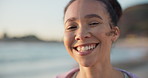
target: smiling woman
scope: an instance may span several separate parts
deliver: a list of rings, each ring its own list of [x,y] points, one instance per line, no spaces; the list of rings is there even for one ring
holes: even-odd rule
[[[110,62],[110,53],[112,45],[112,43],[116,41],[120,35],[120,31],[117,25],[117,23],[121,15],[121,8],[119,4],[116,0],[71,0],[70,2],[65,9],[64,24],[65,24],[64,39],[64,43],[67,50],[70,55],[76,60],[79,65],[79,67],[73,69],[65,74],[59,75],[55,78],[137,78],[136,76],[126,71],[116,68],[113,67]]]

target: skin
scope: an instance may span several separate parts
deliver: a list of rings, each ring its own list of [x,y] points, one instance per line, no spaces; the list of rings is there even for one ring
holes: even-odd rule
[[[123,78],[123,74],[120,72],[115,70],[112,66],[110,62],[110,54],[112,43],[118,39],[120,32],[118,27],[116,26],[110,27],[111,22],[110,21],[110,17],[106,9],[105,10],[105,5],[101,2],[93,0],[76,0],[69,6],[65,14],[64,23],[65,24],[64,29],[65,27],[64,36],[64,44],[69,54],[78,62],[80,70],[77,75],[77,78]],[[90,51],[91,53],[83,56],[78,53],[77,50],[74,49],[74,47],[86,45],[95,44],[97,43],[99,45],[94,49]]]

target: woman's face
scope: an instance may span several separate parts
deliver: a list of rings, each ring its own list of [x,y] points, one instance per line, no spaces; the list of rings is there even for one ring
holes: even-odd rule
[[[65,26],[64,37],[64,44],[66,48],[69,53],[80,65],[88,67],[96,64],[109,61],[110,55],[110,51],[113,39],[114,40],[116,40],[117,36],[119,36],[119,34],[113,35],[109,33],[112,31],[110,27],[110,20],[109,13],[108,15],[106,8],[105,10],[105,6],[102,2],[91,0],[76,0],[78,1],[74,1],[68,8],[65,14],[64,22]],[[118,31],[118,28],[114,29],[116,30],[117,29]]]

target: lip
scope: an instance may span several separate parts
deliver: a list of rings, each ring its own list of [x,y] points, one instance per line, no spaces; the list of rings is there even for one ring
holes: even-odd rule
[[[76,51],[79,55],[84,56],[89,54],[93,52],[91,51],[82,52]]]
[[[94,43],[82,44],[81,44],[76,45],[72,48],[80,46],[84,46],[94,44],[100,44],[99,41],[98,43]]]
[[[89,45],[91,44],[86,44],[78,45],[72,48],[77,52],[77,54],[81,56],[85,56],[90,54],[94,51],[93,50],[97,49],[95,48],[101,43],[90,43],[92,44],[96,44],[96,47],[93,49],[88,51],[80,52],[78,50],[74,49],[79,46],[84,46]]]

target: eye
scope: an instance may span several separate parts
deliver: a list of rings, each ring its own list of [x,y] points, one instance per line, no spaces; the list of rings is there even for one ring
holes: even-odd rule
[[[76,25],[71,25],[73,26],[69,26],[65,29],[71,31],[72,31],[78,28],[77,27]]]
[[[90,23],[89,24],[89,25],[94,26],[99,25],[101,23],[99,22],[92,22]]]

